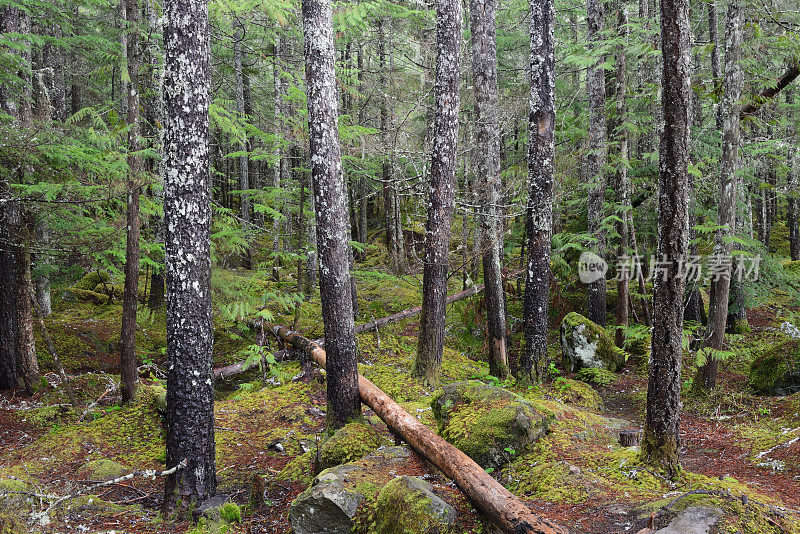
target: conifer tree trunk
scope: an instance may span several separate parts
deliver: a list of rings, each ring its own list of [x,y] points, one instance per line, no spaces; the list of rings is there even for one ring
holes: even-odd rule
[[[495,32],[495,0],[470,0],[470,15],[472,39],[472,63],[476,104],[475,130],[476,146],[475,170],[483,192],[480,210],[480,223],[483,227],[483,245],[482,256],[489,341],[489,354],[490,374],[505,380],[509,373],[506,328],[505,296],[502,279],[502,254],[500,210],[501,175],[500,168],[500,127],[498,115],[497,58]]]
[[[531,16],[530,25],[530,61],[531,91],[528,129],[530,141],[528,163],[530,185],[526,219],[527,246],[528,250],[524,302],[525,347],[520,362],[518,375],[523,380],[540,383],[547,373],[547,337],[550,276],[550,265],[554,176],[555,78],[554,19],[554,0],[531,0],[529,4]]]
[[[16,247],[19,222],[19,206],[11,191],[7,173],[0,173],[0,389],[13,389],[19,386],[21,380],[17,347],[18,326],[17,321],[17,260]],[[19,10],[13,6],[2,6],[0,10],[0,34],[17,33],[19,29]],[[17,97],[13,92],[11,87],[0,83],[0,111],[16,118],[18,112]]]
[[[616,109],[615,126],[613,134],[617,141],[619,160],[617,164],[616,183],[619,209],[617,227],[619,242],[617,249],[618,258],[627,255],[628,241],[627,214],[631,208],[630,201],[630,184],[628,176],[628,131],[624,124],[627,119],[627,107],[626,103],[627,93],[626,65],[625,50],[627,48],[628,20],[624,5],[620,3],[618,7],[618,31],[622,42],[616,56],[616,74],[615,87]],[[618,277],[617,286],[616,319],[617,326],[615,338],[617,346],[621,348],[625,341],[625,333],[624,328],[628,326],[629,304],[629,280],[627,276]]]
[[[606,232],[600,227],[604,218],[605,186],[606,142],[605,91],[605,73],[601,66],[603,58],[596,58],[594,64],[590,66],[587,75],[587,92],[589,109],[589,134],[586,159],[586,169],[589,186],[588,211],[588,227],[590,235],[596,240],[592,248],[602,258],[606,251]],[[587,0],[587,18],[589,49],[591,53],[596,54],[598,50],[604,23],[604,5],[602,0]],[[606,282],[603,278],[589,284],[588,318],[601,326],[606,324]]]
[[[459,84],[462,8],[459,0],[436,0],[437,50],[435,92],[435,114],[430,175],[430,193],[427,213],[425,251],[423,275],[423,300],[414,375],[421,378],[425,386],[437,385],[443,351],[446,314],[445,302],[447,290],[448,256],[451,233],[451,222],[454,199],[456,156],[458,133],[458,118],[460,105]]]
[[[735,228],[736,202],[738,188],[736,173],[739,164],[740,130],[739,123],[740,103],[743,81],[743,72],[740,64],[742,36],[742,14],[738,0],[730,0],[727,7],[725,34],[725,73],[723,102],[723,133],[722,145],[723,150],[719,182],[718,221],[719,228],[715,233],[714,255],[719,259],[730,255],[732,247],[730,240]],[[713,350],[722,350],[724,346],[724,340],[730,292],[730,271],[711,281],[708,327],[705,346],[712,349],[707,355],[705,364],[698,369],[695,386],[706,389],[715,387],[718,369],[718,361],[713,355]]]
[[[342,171],[338,132],[338,102],[335,78],[335,56],[331,0],[303,0],[302,6],[305,47],[307,95],[309,121],[312,179],[314,187],[320,272],[319,280],[326,342],[327,402],[326,425],[330,433],[362,415],[358,388],[357,353],[351,295],[349,260],[349,244],[350,238],[348,201]]]
[[[654,321],[651,358],[649,370],[646,418],[642,448],[642,454],[645,461],[662,469],[670,479],[679,473],[679,421],[681,378],[683,307],[686,278],[680,275],[680,260],[685,258],[688,248],[688,218],[689,184],[688,179],[690,112],[690,49],[691,35],[688,0],[661,0],[662,76],[662,110],[664,118],[664,129],[661,136],[658,190],[658,235],[657,256],[668,261],[666,276],[656,276],[654,282]]]
[[[377,22],[378,39],[379,76],[382,95],[380,101],[380,129],[383,154],[382,169],[382,181],[384,202],[386,241],[389,257],[390,269],[396,273],[402,273],[405,269],[405,258],[402,233],[399,222],[398,196],[395,186],[393,146],[390,136],[392,125],[392,113],[390,109],[388,95],[391,82],[386,74],[392,72],[388,58],[387,48],[391,48],[391,43],[387,37],[386,27],[389,23],[380,17]]]
[[[138,0],[123,0],[123,12],[125,16],[126,51],[129,80],[123,83],[127,100],[128,148],[127,205],[127,228],[125,273],[121,335],[121,354],[120,361],[122,402],[126,403],[133,399],[138,380],[135,346],[136,320],[138,300],[138,283],[140,267],[140,226],[139,205],[140,187],[139,182],[143,167],[142,157],[134,153],[139,150],[140,115],[139,80],[139,48],[138,26],[140,18]]]
[[[798,214],[798,171],[796,165],[796,150],[793,146],[788,149],[787,164],[787,222],[789,229],[790,257],[792,261],[800,261],[800,218]],[[792,105],[794,100],[791,88],[787,88],[786,93],[786,103]],[[790,127],[789,135],[794,135],[794,128]]]
[[[285,134],[285,128],[284,97],[285,93],[282,75],[283,68],[281,60],[284,56],[285,38],[282,31],[277,30],[275,41],[275,50],[273,66],[274,86],[274,111],[276,134],[276,139],[282,139]],[[272,187],[279,189],[282,183],[286,185],[288,178],[287,160],[285,156],[285,151],[279,142],[275,142],[275,162]],[[281,219],[277,216],[273,216],[273,252],[278,253],[280,248]]]
[[[216,493],[216,482],[213,397],[211,370],[213,344],[210,277],[210,227],[211,221],[209,155],[209,131],[210,41],[206,0],[166,0],[165,6],[164,48],[165,56],[164,102],[165,106],[164,159],[165,170],[164,207],[167,304],[167,363],[166,464],[169,469],[186,460],[186,467],[168,476],[165,482],[164,510],[172,509],[179,499],[184,506],[194,502],[199,503]]]
[[[237,113],[241,121],[247,120],[246,89],[247,82],[243,64],[243,41],[245,37],[244,25],[239,16],[234,16],[235,32],[233,46]],[[251,181],[249,160],[248,153],[250,148],[246,132],[239,142],[238,150],[242,153],[238,158],[238,167],[240,198],[239,210],[241,218],[247,227],[251,220],[252,204],[248,191],[251,187]],[[251,251],[248,245],[248,249],[244,252],[243,265],[247,270],[252,268]],[[250,232],[251,228],[245,228],[245,232]]]
[[[708,6],[709,41],[711,45],[711,58],[712,78],[714,90],[716,94],[720,94],[722,87],[722,74],[719,49],[718,28],[719,23],[716,8],[716,0],[709,0]],[[723,129],[723,108],[716,102],[713,106],[715,122],[718,131]]]

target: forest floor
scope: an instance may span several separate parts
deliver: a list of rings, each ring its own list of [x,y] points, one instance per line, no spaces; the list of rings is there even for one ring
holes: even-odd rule
[[[506,468],[494,474],[536,512],[584,533],[637,532],[649,525],[661,526],[689,504],[706,504],[724,510],[720,532],[800,532],[800,393],[785,397],[755,396],[746,389],[749,363],[758,352],[781,338],[774,308],[751,309],[753,331],[730,337],[735,356],[722,362],[719,388],[708,396],[693,397],[685,386],[681,425],[683,478],[673,483],[638,463],[636,452],[617,445],[619,429],[642,427],[647,386],[645,363],[633,361],[601,384],[588,384],[573,376],[560,376],[539,388],[520,388],[510,382],[500,384],[557,416],[549,434],[531,451],[521,451]],[[119,407],[114,374],[114,337],[117,333],[119,305],[88,306],[61,301],[48,322],[83,405],[81,411],[70,408],[53,372],[46,377],[52,385],[32,398],[7,393],[0,397],[0,526],[22,532],[187,532],[192,524],[161,516],[159,509],[164,480],[140,477],[103,487],[66,501],[46,512],[56,495],[78,494],[98,481],[141,469],[163,469],[165,456],[160,404],[164,390],[158,365],[163,359],[163,313],[140,318],[140,346],[149,374],[134,405]],[[313,478],[312,455],[324,430],[325,390],[323,377],[291,360],[217,384],[216,419],[219,490],[244,507],[242,524],[229,526],[231,532],[289,533],[288,507]],[[414,320],[360,336],[360,371],[424,423],[437,429],[429,407],[432,394],[410,376],[418,328]],[[442,383],[474,379],[491,382],[487,365],[476,358],[482,351],[479,299],[450,306]],[[365,276],[360,279],[362,321],[418,305],[417,280]],[[433,484],[435,493],[459,511],[458,532],[481,532],[481,517],[452,483],[418,457],[398,473],[423,476]],[[248,328],[217,315],[215,366],[225,365],[246,355]],[[312,338],[321,333],[317,303],[304,303],[297,329]],[[266,504],[255,509],[246,505],[254,476],[266,480]],[[252,291],[245,274],[229,271],[215,274],[242,292]],[[375,415],[365,408],[366,419],[390,441],[392,435]],[[555,328],[549,349],[558,363],[560,349]],[[258,291],[279,291],[280,284],[259,283]],[[683,377],[690,378],[696,369],[687,357]],[[295,318],[288,312],[274,319],[290,326]]]

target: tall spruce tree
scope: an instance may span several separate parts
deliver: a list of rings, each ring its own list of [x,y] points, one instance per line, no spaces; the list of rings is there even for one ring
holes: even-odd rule
[[[360,417],[361,413],[358,385],[357,355],[350,281],[349,249],[350,235],[348,197],[342,171],[338,131],[338,98],[335,74],[335,55],[331,0],[303,0],[302,5],[306,68],[306,79],[309,120],[311,167],[315,203],[317,244],[319,255],[319,284],[325,333],[327,400],[326,423],[329,433]]]
[[[661,0],[662,95],[661,103],[664,120],[659,152],[658,199],[658,228],[657,257],[666,263],[663,271],[655,276],[653,298],[654,321],[648,383],[646,418],[642,448],[643,459],[661,468],[669,478],[679,473],[679,422],[681,382],[683,307],[686,276],[681,271],[681,262],[685,260],[688,249],[688,220],[689,184],[688,179],[690,112],[690,49],[691,35],[688,0]]]
[[[171,468],[185,461],[186,467],[168,476],[165,483],[165,509],[172,509],[179,500],[184,505],[201,502],[216,493],[217,481],[215,463],[213,392],[211,373],[213,343],[211,297],[210,227],[211,223],[209,158],[209,136],[210,40],[206,0],[166,0],[165,5],[164,45],[165,52],[164,104],[165,108],[164,151],[164,213],[167,304],[167,330],[166,465]]]

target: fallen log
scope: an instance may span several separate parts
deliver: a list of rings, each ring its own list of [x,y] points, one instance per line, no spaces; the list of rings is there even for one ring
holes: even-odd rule
[[[505,532],[511,534],[568,534],[568,529],[535,514],[515,496],[464,453],[443,439],[401,407],[370,381],[358,374],[358,387],[362,402],[374,411],[386,424],[389,429],[405,441],[418,453],[452,480],[479,510]],[[326,353],[319,345],[282,326],[276,326],[272,329],[276,336],[303,352],[312,360],[325,369]]]
[[[753,98],[754,101],[742,107],[740,111],[740,119],[744,119],[745,117],[758,111],[768,100],[772,98],[796,79],[800,74],[800,64],[794,61],[775,83],[775,85],[766,88]]]
[[[417,306],[385,317],[380,318],[368,323],[355,326],[354,330],[356,334],[370,331],[412,317],[421,313],[421,306]],[[226,379],[243,373],[259,364],[259,361],[242,361],[212,370],[213,380]],[[485,285],[481,284],[451,295],[446,298],[446,304],[450,304],[476,295],[483,290]],[[274,354],[276,361],[282,361],[290,358],[289,351],[279,351]],[[324,345],[324,337],[313,341],[320,345]],[[512,276],[517,273],[512,273]]]

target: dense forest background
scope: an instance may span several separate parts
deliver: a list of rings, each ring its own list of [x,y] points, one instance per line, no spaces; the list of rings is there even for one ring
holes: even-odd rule
[[[304,2],[272,0],[186,1],[187,9],[208,9],[208,24],[180,30],[177,3],[152,0],[0,0],[0,375],[2,432],[0,498],[28,514],[23,522],[0,514],[0,528],[53,529],[123,516],[123,529],[166,532],[189,529],[188,517],[167,513],[171,484],[201,502],[222,488],[246,510],[208,516],[195,528],[280,532],[314,532],[290,506],[323,467],[364,461],[379,490],[396,457],[375,465],[360,458],[399,433],[389,426],[347,438],[373,445],[326,460],[319,449],[360,410],[358,371],[533,508],[565,524],[601,533],[664,526],[687,502],[722,507],[721,519],[740,532],[797,532],[797,411],[800,386],[800,259],[798,99],[800,8],[790,1],[701,0],[550,2]],[[460,392],[458,398],[502,407],[510,395],[556,422],[538,445],[503,441],[512,423],[469,414],[454,427],[446,389],[475,379],[504,393]],[[167,476],[167,498],[147,479],[128,490],[115,481],[104,508],[82,500],[73,516],[55,513],[63,500],[94,492],[87,485],[148,468]],[[283,325],[310,339],[324,338],[332,365],[320,377],[270,325]],[[390,533],[391,511],[374,490],[345,527]],[[466,498],[433,474],[436,491],[458,514],[455,531],[480,530],[471,493]],[[168,49],[183,38],[208,42],[208,93],[182,102],[177,95],[205,76],[197,57]],[[207,485],[171,471],[187,450],[197,451],[212,476]],[[688,51],[673,62],[660,12],[689,14],[673,44]],[[465,442],[472,429],[493,427],[490,439],[503,462]],[[675,250],[700,264],[700,275],[675,285]],[[598,357],[587,364],[571,344],[572,331],[588,332]],[[178,176],[178,152],[204,176],[207,156],[208,184]],[[182,257],[188,282],[170,301],[170,270]],[[584,283],[586,257],[607,262],[605,278]],[[620,456],[620,434],[631,433],[643,456]],[[204,123],[207,108],[208,141],[180,130],[194,120]],[[332,37],[335,78],[325,76],[326,38]],[[176,364],[189,376],[182,388],[167,388]],[[180,217],[195,210],[197,226],[177,229]],[[200,341],[191,360],[174,348]],[[175,328],[184,317],[203,335]],[[363,410],[374,428],[385,415]],[[609,512],[607,504],[624,501],[624,513]],[[325,27],[325,9],[332,9],[332,34]],[[723,462],[728,445],[743,453]],[[586,488],[604,476],[599,495]],[[341,184],[337,174],[335,145],[341,154]],[[686,73],[689,93],[676,88]],[[732,276],[712,276],[725,266]]]

